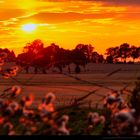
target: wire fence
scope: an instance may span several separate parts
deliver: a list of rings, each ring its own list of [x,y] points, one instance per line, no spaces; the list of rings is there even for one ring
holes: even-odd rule
[[[104,89],[108,90],[112,92],[119,92],[123,93],[124,90],[128,92],[132,92],[131,91],[126,89],[134,82],[129,82],[125,84],[123,82],[122,84],[124,85],[123,88],[117,90],[109,87],[103,84],[98,84],[97,82],[93,82],[86,80],[83,79],[79,77],[74,75],[67,72],[62,72],[61,75],[65,76],[65,77],[73,79],[77,81],[86,85],[88,84],[97,88],[91,91],[83,89],[74,89],[73,87],[73,90],[78,90],[82,92],[86,92],[85,95],[79,97],[73,96],[69,97],[69,101],[67,101],[68,106],[72,106],[76,104],[76,105],[87,104],[90,108],[92,105],[91,106],[92,101],[91,100],[87,100],[91,95],[95,95],[99,97],[100,97],[98,101],[97,99],[94,103],[95,106],[98,106],[103,99],[104,99],[106,95],[103,95],[96,92],[102,89]],[[23,82],[23,81],[18,80],[18,77],[10,77],[12,81],[16,82],[18,85],[25,86],[29,86],[31,81],[35,78],[37,74],[32,74],[27,80]],[[113,75],[121,71],[122,69],[123,68],[119,68],[107,73],[103,78],[102,76],[102,81],[104,81],[104,79],[108,78]],[[62,99],[57,98],[57,104],[59,104],[64,104],[62,105],[67,107],[66,103],[65,105],[66,100],[64,96],[63,95],[64,101],[63,103],[62,103]],[[1,97],[5,98],[8,97],[4,91],[0,96]],[[24,68],[22,66],[18,74],[19,75],[23,72]],[[56,88],[62,89],[64,88],[59,86]],[[64,87],[67,89],[69,90],[70,87]],[[38,87],[39,87],[39,85],[35,85]],[[84,100],[84,104],[83,102]]]

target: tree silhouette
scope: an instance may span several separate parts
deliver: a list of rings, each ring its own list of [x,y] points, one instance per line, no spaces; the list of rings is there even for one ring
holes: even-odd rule
[[[5,61],[12,62],[14,62],[16,58],[15,54],[13,50],[11,52],[9,49],[5,48],[4,49],[0,48],[0,53],[4,53],[8,56],[5,58]]]
[[[62,73],[63,69],[63,68],[67,66],[69,74],[71,71],[70,64],[73,63],[77,66],[75,67],[83,66],[85,70],[86,65],[88,62],[99,63],[104,63],[105,61],[108,63],[115,63],[120,61],[126,63],[127,58],[132,57],[134,62],[136,58],[140,58],[140,47],[133,46],[129,47],[131,46],[127,43],[124,43],[119,46],[107,48],[105,53],[106,55],[106,59],[104,59],[104,56],[95,51],[94,50],[93,52],[94,48],[91,44],[87,45],[83,44],[78,44],[74,49],[70,50],[65,49],[60,47],[54,43],[50,44],[49,46],[45,47],[42,41],[38,39],[37,39],[32,42],[28,43],[24,46],[23,53],[19,54],[16,59],[16,62],[22,66],[25,67],[26,72],[28,73],[28,69],[30,65],[31,66],[35,68],[35,73],[37,73],[40,68],[44,74],[45,72],[46,74],[46,70],[53,66],[58,68]],[[15,56],[14,52],[7,49],[1,49],[0,47],[0,52],[7,52],[9,57],[6,57],[10,60],[14,60]]]
[[[136,51],[137,55],[138,56],[136,57],[140,59],[140,47],[137,47]]]
[[[59,49],[59,46],[54,44],[53,42],[50,46],[41,48],[39,52],[37,53],[32,62],[32,66],[35,67],[35,73],[37,73],[39,67],[39,70],[40,68],[45,75],[47,69],[51,67],[55,61],[55,57],[56,53]]]
[[[82,44],[78,44],[75,49],[77,49],[81,51],[85,54],[87,61],[90,62],[92,58],[92,53],[94,49],[94,48],[91,44],[87,45]]]
[[[137,47],[135,46],[131,46],[130,50],[131,52],[131,54],[130,54],[133,59],[133,63],[135,60],[135,59],[139,57],[137,51]]]
[[[120,50],[118,49],[121,49],[117,46],[118,47],[111,47],[106,49],[106,53],[105,53],[107,56],[107,60],[105,60],[109,63],[114,63],[116,59],[120,57]]]
[[[33,42],[25,44],[27,45],[25,47],[24,45],[24,50],[23,50],[25,53],[36,54],[41,51],[44,47],[44,46],[43,42],[39,39],[34,40]]]
[[[106,57],[106,63],[113,63],[113,57],[110,55]]]
[[[95,63],[103,63],[104,62],[104,58],[103,55],[102,55],[95,51],[96,52],[92,52],[92,62]]]
[[[98,60],[99,56],[98,52],[92,52],[92,62],[94,63],[98,63]]]
[[[131,56],[131,52],[130,45],[128,43],[124,43],[120,45],[120,50],[119,48],[120,56],[123,60],[124,58],[124,63],[126,63],[126,59],[130,57]]]

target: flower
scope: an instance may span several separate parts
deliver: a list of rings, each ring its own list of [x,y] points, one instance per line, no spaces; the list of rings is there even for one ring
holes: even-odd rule
[[[4,73],[2,73],[3,78],[8,79],[10,76],[10,74],[6,72]]]
[[[104,124],[105,120],[105,117],[101,115],[101,116],[96,112],[92,113],[94,112],[90,112],[88,115],[88,120],[90,127],[91,125],[95,126],[99,124]]]
[[[9,133],[13,128],[14,127],[12,123],[10,122],[6,122],[3,126],[4,128],[8,128]]]
[[[12,130],[12,132],[11,130],[8,134],[9,136],[16,135],[16,132]]]
[[[58,135],[70,135],[70,133],[66,126],[68,122],[69,118],[69,116],[67,115],[63,115],[57,123],[57,131]]]
[[[31,110],[27,109],[24,108],[23,111],[24,116],[31,117],[34,115],[34,111],[30,109]]]
[[[13,101],[14,102],[9,103],[8,107],[4,110],[10,115],[14,115],[14,114],[19,108],[19,104],[17,102]]]
[[[5,117],[0,116],[0,125],[3,124],[5,119],[3,118]]]
[[[16,86],[16,85],[12,87],[11,90],[12,93],[11,94],[12,97],[20,94],[21,92],[21,87],[20,86]]]
[[[128,122],[134,122],[134,117],[135,109],[122,109],[122,110],[118,112],[114,115],[115,119],[119,120],[119,121],[123,122],[127,121]]]
[[[54,112],[55,108],[54,110],[54,104],[51,103],[47,105],[45,104],[40,104],[38,107],[39,112],[40,110],[40,114],[42,117],[49,114],[49,113]]]
[[[30,95],[23,97],[22,98],[20,102],[22,106],[28,107],[29,106],[33,103],[34,97],[31,93]]]
[[[54,103],[55,99],[55,95],[53,93],[49,93],[45,96],[46,97],[42,99],[42,103],[38,106],[38,110],[40,111],[40,114],[42,117],[49,114],[50,113],[55,111]]]
[[[42,103],[47,104],[53,103],[55,100],[55,95],[51,92],[50,92],[45,96],[46,97],[42,99]]]
[[[120,93],[114,92],[109,94],[108,93],[107,98],[106,96],[103,103],[105,107],[109,109],[113,112],[115,112],[119,109],[121,109],[127,107]]]

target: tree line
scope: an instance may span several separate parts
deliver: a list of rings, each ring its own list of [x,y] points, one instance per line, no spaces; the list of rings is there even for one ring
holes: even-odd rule
[[[128,43],[124,43],[119,46],[107,48],[105,54],[106,55],[99,54],[96,50],[95,52],[95,47],[90,44],[78,44],[75,48],[71,50],[62,48],[54,43],[53,43],[46,47],[43,42],[39,39],[37,39],[27,44],[23,47],[23,52],[17,55],[16,57],[14,51],[10,51],[6,48],[7,49],[0,49],[0,52],[6,52],[8,56],[6,61],[13,62],[13,61],[20,65],[24,67],[27,73],[30,66],[34,67],[35,69],[35,73],[37,73],[38,69],[42,69],[42,73],[46,73],[46,69],[48,69],[52,66],[57,67],[62,73],[63,67],[67,66],[70,73],[70,64],[73,63],[76,65],[77,71],[80,65],[84,67],[85,69],[86,64],[89,63],[134,63],[137,58],[137,63],[140,59],[140,47],[137,47],[133,45],[129,45]],[[129,57],[130,58],[134,59],[133,60],[128,62]]]

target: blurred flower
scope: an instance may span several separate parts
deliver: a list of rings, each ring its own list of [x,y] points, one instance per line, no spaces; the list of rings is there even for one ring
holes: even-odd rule
[[[19,119],[19,123],[25,123],[26,119],[22,117],[20,118]]]
[[[4,123],[4,117],[0,116],[0,125]]]
[[[24,116],[28,117],[32,117],[34,115],[34,111],[30,109],[30,110],[24,108],[23,111]]]
[[[101,115],[100,118],[101,125],[102,124],[104,124],[106,119],[105,118],[105,117]]]
[[[120,111],[114,115],[115,119],[119,120],[119,121],[123,122],[127,121],[128,122],[134,122],[134,117],[135,109],[124,109]]]
[[[38,110],[40,111],[40,114],[42,117],[49,114],[50,113],[55,111],[54,103],[55,99],[55,95],[53,93],[49,93],[45,96],[46,97],[42,99],[42,103],[38,106]]]
[[[51,93],[49,93],[45,96],[46,97],[42,99],[42,103],[45,104],[47,104],[54,103],[55,99],[55,95],[54,94],[50,92]]]
[[[8,129],[8,133],[9,132],[13,129],[13,124],[10,122],[6,122],[3,126],[3,127]]]
[[[36,126],[32,126],[31,128],[31,132],[34,133],[37,131],[37,127]]]
[[[24,135],[31,135],[33,134],[29,131],[27,131],[27,133],[26,131]]]
[[[47,105],[45,104],[40,104],[38,107],[39,112],[40,110],[40,116],[43,117],[46,115],[48,115],[50,113],[55,111],[54,106],[55,105],[51,103]]]
[[[30,95],[23,97],[22,98],[20,102],[21,105],[27,107],[31,105],[33,103],[34,97],[31,93]]]
[[[2,74],[3,78],[7,79],[11,76],[10,75],[9,73],[2,73],[1,76]]]
[[[90,112],[88,115],[88,121],[89,125],[91,125],[95,126],[99,124],[104,124],[105,122],[105,117],[103,116],[98,116],[100,115],[96,112],[92,113],[94,112]]]
[[[120,108],[121,109],[126,107],[125,104],[125,103],[120,93],[114,92],[109,94],[105,97],[103,104],[104,104],[104,106],[113,111],[116,112],[115,110],[118,108]]]
[[[16,135],[16,132],[12,130],[12,132],[11,130],[8,134],[9,136]]]
[[[8,115],[14,115],[14,114],[19,108],[19,104],[17,102],[14,101],[8,105],[8,107],[4,110],[8,113],[10,114]]]
[[[9,97],[14,97],[20,94],[21,93],[21,89],[20,86],[15,86],[17,85],[13,86],[4,90],[3,92],[4,93],[0,95],[3,97],[6,97],[11,96]]]
[[[0,97],[0,109],[4,109],[3,110],[9,105],[9,101],[7,100],[1,99]]]
[[[12,97],[15,96],[19,95],[21,92],[21,87],[19,86],[13,86],[11,89],[12,93],[11,94]]]
[[[57,124],[58,126],[57,131],[58,135],[70,135],[70,133],[66,126],[69,120],[69,116],[65,115],[64,115],[59,119],[61,120],[58,120]]]

